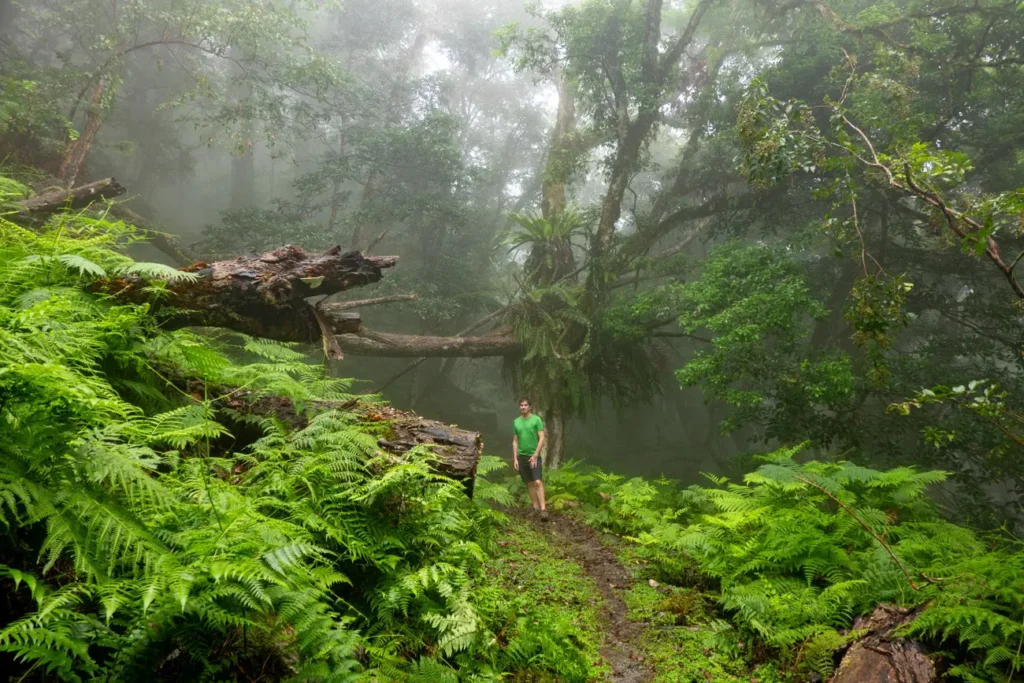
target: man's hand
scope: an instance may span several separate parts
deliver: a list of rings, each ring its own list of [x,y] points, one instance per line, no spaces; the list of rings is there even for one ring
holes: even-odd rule
[[[519,470],[519,464],[518,457],[514,456],[513,459],[513,464],[514,470],[518,472]]]
[[[537,465],[539,458],[539,454],[534,454],[530,459],[529,463],[531,468],[535,468]]]

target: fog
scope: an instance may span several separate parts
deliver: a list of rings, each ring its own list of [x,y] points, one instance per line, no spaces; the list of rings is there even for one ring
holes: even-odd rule
[[[338,301],[414,293],[417,300],[358,309],[367,331],[450,339],[495,312],[503,312],[467,335],[518,338],[519,353],[422,356],[400,347],[325,361],[317,339],[298,341],[311,358],[396,406],[483,433],[487,452],[507,457],[520,395],[529,395],[552,428],[564,455],[627,475],[665,475],[693,484],[706,472],[738,477],[751,469],[753,455],[807,441],[806,454],[881,465],[914,464],[953,471],[949,502],[961,515],[993,524],[1018,513],[1020,470],[1021,319],[1006,270],[1022,247],[1018,186],[1023,186],[1020,12],[995,1],[977,26],[936,19],[920,46],[907,24],[866,33],[811,2],[567,2],[528,6],[518,0],[182,1],[0,0],[0,161],[44,186],[113,177],[128,189],[117,205],[174,238],[174,251],[138,244],[133,254],[170,265],[230,258],[294,243],[312,251],[340,247],[400,257],[380,283],[334,295]],[[960,385],[986,379],[1009,392],[987,413],[950,401],[892,409],[929,387]],[[930,195],[971,212],[1000,243],[1002,267],[986,249],[987,241],[945,226]],[[903,155],[930,177],[926,192],[879,169]],[[836,11],[849,18],[885,12],[870,2],[843,2]],[[656,16],[658,36],[644,33]]]

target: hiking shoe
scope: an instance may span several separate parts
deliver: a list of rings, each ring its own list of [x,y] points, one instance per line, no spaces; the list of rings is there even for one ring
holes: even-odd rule
[[[540,510],[539,514],[541,521],[549,521],[549,517],[547,512],[546,509],[544,510]]]

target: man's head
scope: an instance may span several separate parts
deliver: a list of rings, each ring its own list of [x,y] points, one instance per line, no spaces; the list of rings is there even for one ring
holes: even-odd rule
[[[532,407],[530,402],[528,398],[522,398],[519,403],[519,407],[521,415],[525,416],[531,413]]]

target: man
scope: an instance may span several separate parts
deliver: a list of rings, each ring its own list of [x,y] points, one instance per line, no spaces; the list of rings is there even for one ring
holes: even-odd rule
[[[535,511],[539,510],[540,518],[546,521],[548,517],[546,510],[544,489],[542,479],[542,465],[540,455],[545,439],[543,422],[539,416],[532,414],[532,408],[529,399],[523,398],[519,403],[520,416],[514,420],[513,459],[514,469],[519,472],[529,494]],[[520,462],[521,457],[525,462]]]

